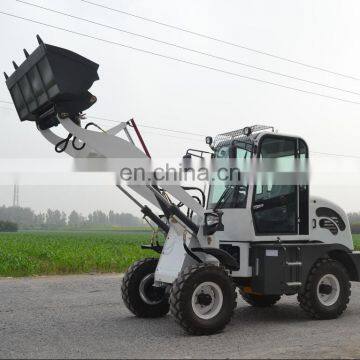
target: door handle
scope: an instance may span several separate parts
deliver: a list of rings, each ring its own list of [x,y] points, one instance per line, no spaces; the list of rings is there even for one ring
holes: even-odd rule
[[[258,204],[257,204],[253,206],[253,210],[257,210],[263,208],[264,206],[264,204],[262,203]]]
[[[315,229],[317,225],[317,223],[316,219],[312,219],[312,228]]]

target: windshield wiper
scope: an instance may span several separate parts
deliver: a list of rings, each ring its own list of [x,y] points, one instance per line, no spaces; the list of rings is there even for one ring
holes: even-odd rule
[[[235,189],[232,187],[235,185],[226,185],[226,188],[216,204],[213,210],[216,211],[220,206],[222,201],[224,200],[224,202],[226,201],[231,193],[231,190]]]

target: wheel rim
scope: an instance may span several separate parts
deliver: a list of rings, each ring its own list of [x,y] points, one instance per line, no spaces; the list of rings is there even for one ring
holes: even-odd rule
[[[332,274],[325,274],[320,280],[317,286],[317,295],[319,300],[322,305],[329,306],[335,304],[339,297],[340,293],[340,285],[338,279]]]
[[[163,289],[158,288],[153,286],[154,282],[154,275],[153,273],[145,276],[141,281],[139,287],[139,293],[141,298],[146,304],[151,305],[156,305],[162,302],[163,298]]]
[[[206,282],[199,284],[193,293],[192,298],[192,308],[196,316],[202,319],[208,320],[216,316],[220,311],[222,307],[223,303],[223,294],[221,289],[216,283],[212,282]]]

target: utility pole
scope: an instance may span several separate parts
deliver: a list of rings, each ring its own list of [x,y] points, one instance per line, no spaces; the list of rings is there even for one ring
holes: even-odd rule
[[[19,207],[19,186],[18,184],[14,184],[13,199],[13,207]]]

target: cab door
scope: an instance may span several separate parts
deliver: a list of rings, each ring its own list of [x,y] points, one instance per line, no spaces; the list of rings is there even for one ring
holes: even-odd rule
[[[296,168],[296,161],[300,156],[300,146],[305,159],[307,156],[307,148],[305,142],[299,143],[299,139],[290,137],[271,135],[265,135],[261,140],[258,149],[257,158],[262,159],[261,164],[267,168],[266,176],[258,177],[254,189],[252,208],[253,220],[256,235],[287,235],[304,234],[308,233],[308,185],[297,185],[292,175]]]

